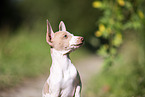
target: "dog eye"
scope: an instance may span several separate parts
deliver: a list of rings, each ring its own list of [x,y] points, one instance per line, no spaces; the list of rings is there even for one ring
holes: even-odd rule
[[[68,35],[64,35],[65,39],[67,36]]]

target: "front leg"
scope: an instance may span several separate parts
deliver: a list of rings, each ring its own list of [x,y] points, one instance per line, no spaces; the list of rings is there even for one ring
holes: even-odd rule
[[[76,97],[81,97],[81,84],[80,84],[76,87],[75,96]]]
[[[47,81],[46,81],[43,88],[42,93],[42,97],[51,97],[49,93],[49,85]]]
[[[49,86],[47,82],[45,82],[42,92],[43,95],[49,94]]]

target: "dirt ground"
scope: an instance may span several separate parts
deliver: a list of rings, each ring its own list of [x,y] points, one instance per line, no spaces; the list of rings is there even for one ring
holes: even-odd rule
[[[41,94],[42,88],[48,76],[49,75],[45,76],[47,75],[43,76],[37,78],[26,80],[21,84],[20,84],[14,88],[9,89],[5,91],[0,91],[0,97],[41,97]],[[84,59],[79,60],[75,61],[72,60],[72,63],[75,64],[75,65],[79,72],[81,77],[82,83],[82,96],[85,95],[84,91],[87,87],[88,83],[89,85],[88,81],[92,78],[91,77],[98,73],[101,68],[101,65],[103,61],[103,59],[99,57],[94,55],[91,55],[89,56]],[[49,74],[49,71],[48,72]]]

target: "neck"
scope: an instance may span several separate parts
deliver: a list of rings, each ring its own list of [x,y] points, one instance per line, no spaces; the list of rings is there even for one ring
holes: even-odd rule
[[[59,66],[63,68],[63,69],[67,69],[68,66],[71,65],[71,61],[69,57],[69,54],[66,53],[66,51],[58,51],[53,48],[51,48],[51,53],[52,61],[52,65]]]

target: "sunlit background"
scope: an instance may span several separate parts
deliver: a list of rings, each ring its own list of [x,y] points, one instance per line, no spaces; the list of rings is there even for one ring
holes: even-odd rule
[[[85,45],[71,54],[71,58],[76,64],[80,60],[85,60],[89,57],[93,59],[92,62],[97,65],[97,61],[100,60],[94,58],[100,58],[104,60],[98,73],[93,75],[88,80],[83,93],[83,97],[145,97],[145,60],[144,62],[145,54],[145,31],[144,33],[145,27],[145,1],[143,0],[3,0],[0,4],[0,91],[6,92],[6,90],[15,88],[18,85],[20,85],[26,80],[39,77],[48,74],[49,68],[51,64],[50,49],[45,39],[46,31],[46,19],[48,19],[51,24],[54,31],[58,31],[58,26],[60,21],[64,21],[69,32],[79,36],[83,36],[85,39]],[[88,64],[90,68],[92,64]],[[83,68],[83,64],[79,67]]]

